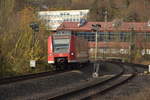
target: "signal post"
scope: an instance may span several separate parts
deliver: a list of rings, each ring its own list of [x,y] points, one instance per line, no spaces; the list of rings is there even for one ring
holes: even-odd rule
[[[99,24],[92,24],[92,29],[91,30],[95,32],[95,51],[94,60],[95,58],[94,67],[94,71],[92,75],[94,79],[95,78],[99,77],[99,72],[98,74],[99,70],[99,66],[100,66],[98,61],[97,61],[98,47],[98,33],[100,29],[101,25]]]
[[[32,48],[34,52],[35,39],[35,35],[37,35],[34,33],[39,32],[39,24],[35,22],[33,22],[30,24],[30,28],[31,27],[33,31],[32,38]],[[31,59],[30,62],[30,67],[33,69],[35,69],[36,65],[36,60],[35,59]],[[33,56],[34,58],[34,53]]]

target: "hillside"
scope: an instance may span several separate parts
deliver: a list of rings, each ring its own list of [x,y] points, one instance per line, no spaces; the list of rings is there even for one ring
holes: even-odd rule
[[[19,9],[22,8],[26,6],[31,6],[36,8],[39,10],[57,10],[74,9],[89,9],[91,10],[89,20],[92,21],[104,21],[104,13],[106,10],[107,8],[108,14],[108,20],[111,21],[116,18],[120,18],[124,20],[125,21],[148,21],[150,17],[150,11],[149,13],[150,7],[150,0],[16,0],[18,5],[16,6],[18,10]]]

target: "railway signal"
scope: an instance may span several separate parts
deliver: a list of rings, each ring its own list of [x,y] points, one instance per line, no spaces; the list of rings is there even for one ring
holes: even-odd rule
[[[98,45],[97,47],[98,42],[97,44],[98,40],[98,33],[100,29],[101,25],[99,24],[92,24],[92,29],[91,30],[95,32],[95,44],[96,42],[95,47],[95,62],[97,59],[97,51]]]
[[[35,44],[35,33],[38,32],[39,32],[39,24],[35,22],[32,22],[30,25],[31,29],[32,27],[33,32],[32,36],[33,34],[32,39],[32,48],[34,52],[34,48],[33,48]],[[32,60],[34,59],[30,60],[30,66],[33,70],[36,66],[36,60]],[[33,55],[34,57],[34,54]]]
[[[100,29],[101,25],[99,24],[92,24],[92,29],[91,30],[95,32],[95,43],[96,41],[95,48],[95,59],[94,66],[94,70],[93,75],[92,73],[93,78],[97,78],[99,76],[98,71],[99,73],[99,63],[97,61],[97,56],[98,42],[98,33]]]
[[[35,22],[32,22],[30,25],[30,26],[34,32],[39,32],[39,24]]]
[[[35,22],[32,22],[30,25],[31,29],[32,27],[33,33],[33,41],[32,44],[33,42],[32,48],[34,46],[35,42],[35,32],[39,32],[39,24]]]

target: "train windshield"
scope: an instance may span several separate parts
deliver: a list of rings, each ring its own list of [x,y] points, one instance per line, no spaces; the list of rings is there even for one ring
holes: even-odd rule
[[[57,53],[63,53],[68,52],[68,51],[70,40],[69,38],[65,38],[61,39],[55,39],[53,40],[54,52]]]

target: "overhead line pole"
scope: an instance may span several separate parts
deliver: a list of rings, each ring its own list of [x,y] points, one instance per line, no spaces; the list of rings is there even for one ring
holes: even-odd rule
[[[97,61],[97,55],[98,49],[97,51],[98,47],[98,31],[96,31],[96,36],[95,37],[96,39],[95,43],[96,41],[95,50],[95,61]]]
[[[104,13],[105,17],[104,18],[105,22],[104,31],[104,46],[105,46],[103,50],[103,61],[105,59],[105,55],[104,51],[106,46],[105,47],[106,44],[107,36],[106,32],[107,34],[106,30],[107,22],[107,13],[108,13],[106,8],[106,11]]]

